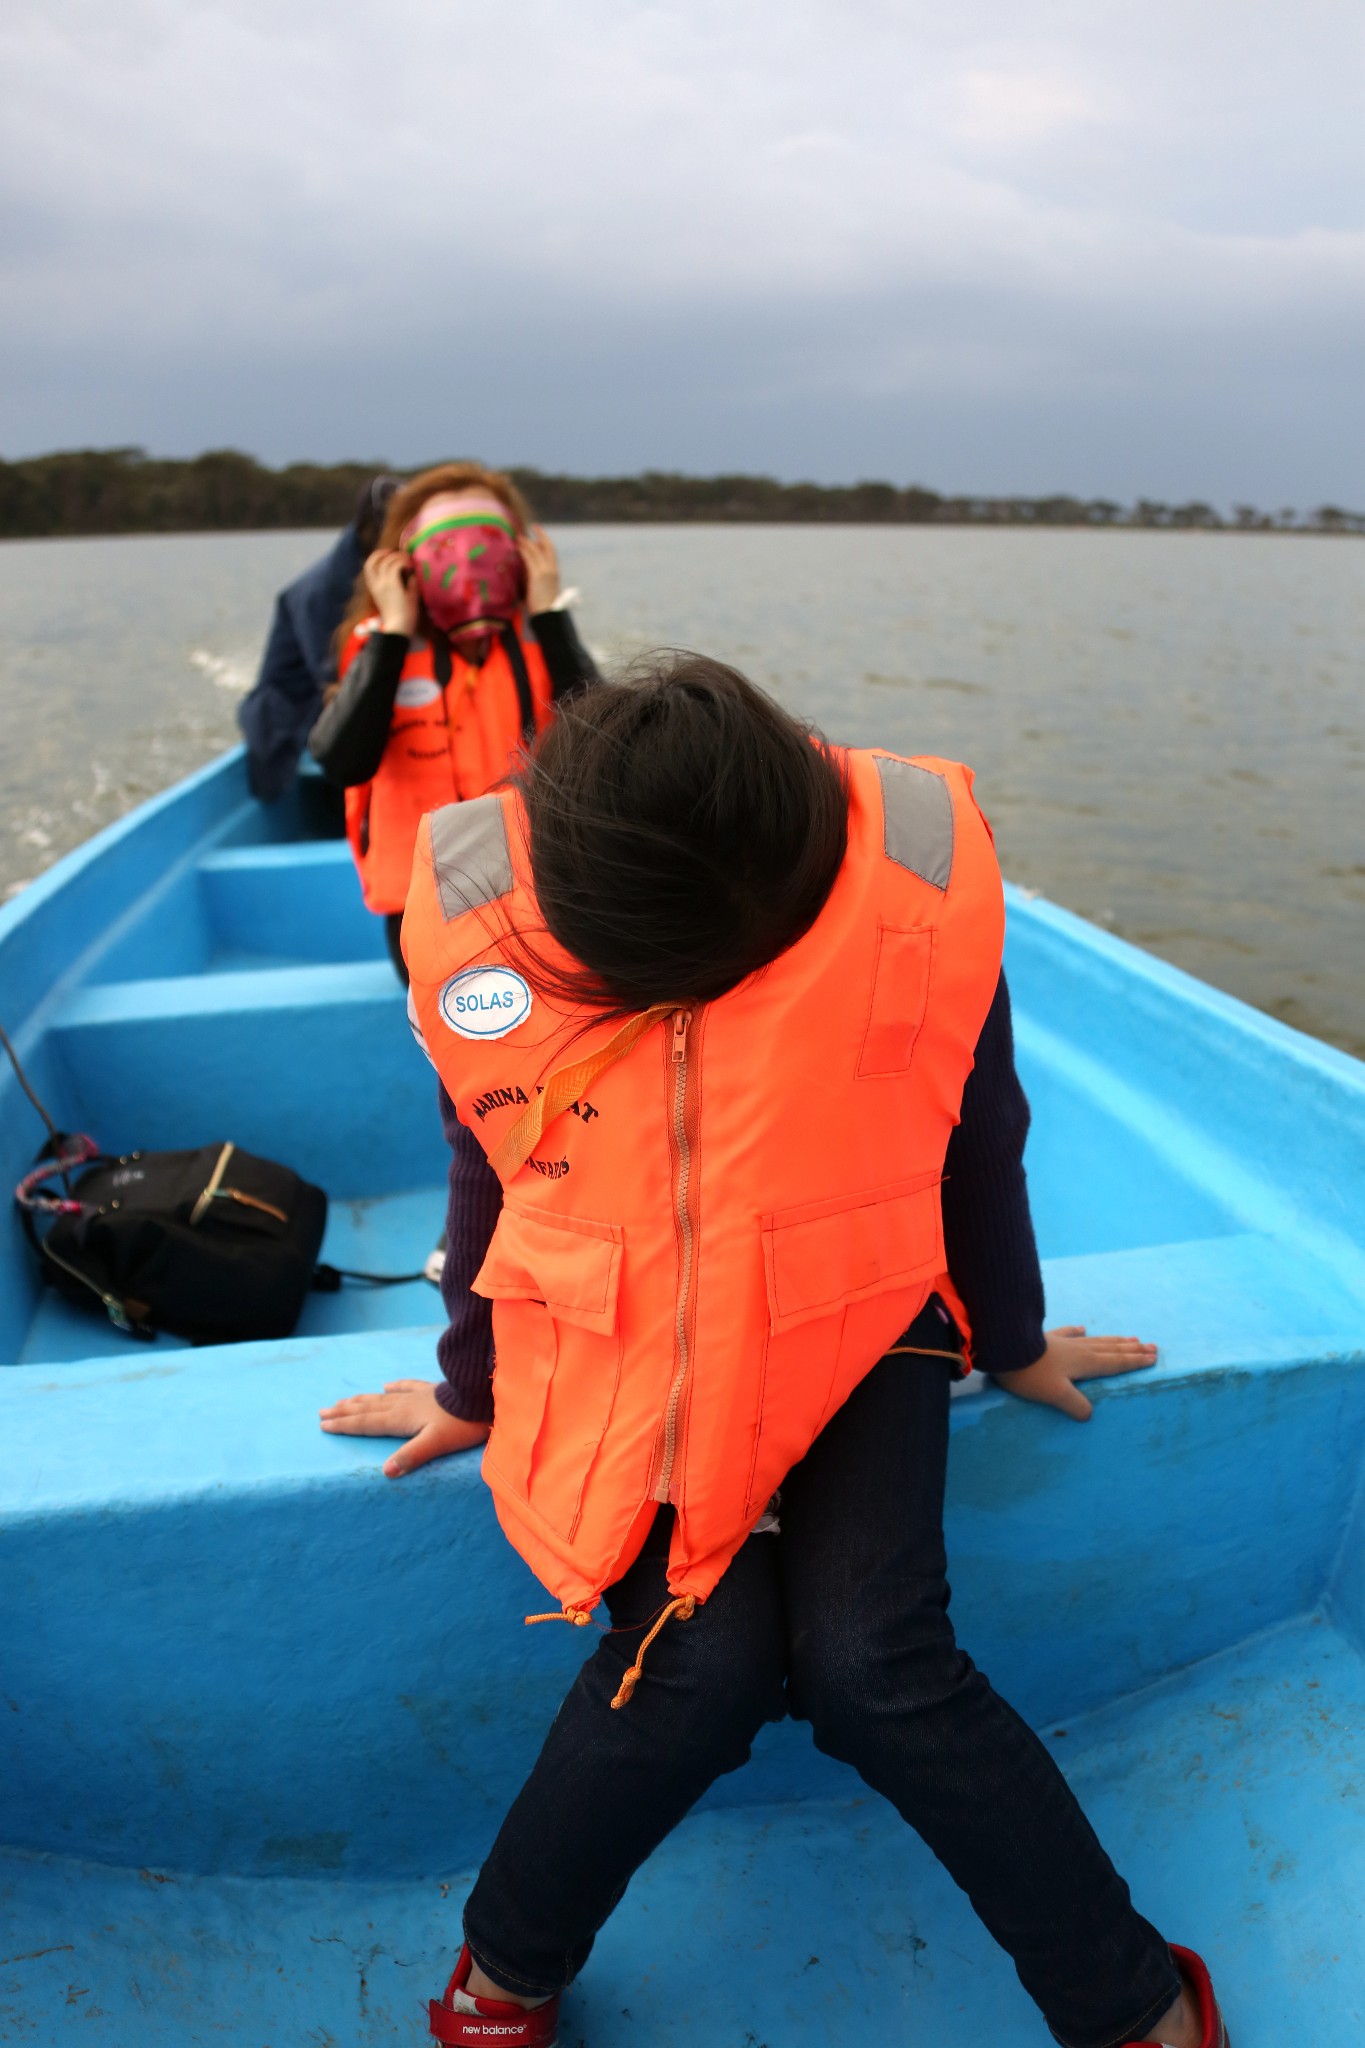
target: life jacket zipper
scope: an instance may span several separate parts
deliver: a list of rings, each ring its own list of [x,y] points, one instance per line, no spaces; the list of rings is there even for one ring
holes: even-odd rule
[[[675,1228],[678,1242],[678,1281],[675,1309],[673,1370],[664,1418],[663,1441],[653,1498],[664,1503],[672,1498],[680,1410],[690,1368],[694,1317],[696,1228],[695,1205],[695,1098],[691,1088],[688,1043],[692,1012],[680,1009],[673,1017],[670,1141]]]

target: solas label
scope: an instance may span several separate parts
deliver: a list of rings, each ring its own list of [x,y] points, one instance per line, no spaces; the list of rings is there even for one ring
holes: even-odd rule
[[[424,708],[436,702],[443,695],[440,686],[433,678],[415,676],[401,679],[395,697],[395,706],[410,709]]]
[[[439,997],[440,1012],[447,1025],[459,1035],[472,1039],[491,1039],[503,1037],[527,1018],[532,1004],[531,990],[524,978],[506,966],[482,965],[464,969],[444,984]]]

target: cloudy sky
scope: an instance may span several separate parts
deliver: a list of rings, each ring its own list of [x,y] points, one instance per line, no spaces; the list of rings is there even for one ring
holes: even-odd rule
[[[1266,506],[1365,503],[1365,10],[1357,0],[595,0],[288,0],[7,0],[0,26],[0,454],[132,442],[169,455],[234,444],[267,459],[371,457],[407,463],[457,451],[575,471],[744,469],[838,481],[873,475],[950,489],[1252,500]]]

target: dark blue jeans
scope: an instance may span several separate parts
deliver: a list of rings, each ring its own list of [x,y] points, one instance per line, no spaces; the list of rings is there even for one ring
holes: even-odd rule
[[[497,1982],[526,1995],[556,1992],[577,1972],[635,1871],[719,1775],[742,1766],[761,1724],[788,1714],[810,1723],[817,1747],[851,1764],[917,1831],[967,1895],[1064,2048],[1103,2048],[1138,2039],[1178,1996],[1179,1980],[1164,1940],[1140,1915],[1048,1751],[957,1646],[951,1625],[942,1522],[950,1371],[935,1360],[887,1358],[871,1372],[782,1486],[779,1535],[751,1535],[711,1596],[689,1619],[671,1618],[649,1650],[633,1701],[617,1712],[609,1704],[646,1628],[669,1596],[664,1577],[672,1511],[660,1511],[641,1556],[606,1597],[614,1625],[571,1686],[531,1775],[504,1823],[466,1907],[465,1934],[476,1960]]]

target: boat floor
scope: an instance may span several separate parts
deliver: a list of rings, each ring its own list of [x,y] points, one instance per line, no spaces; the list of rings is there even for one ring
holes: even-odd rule
[[[321,1254],[322,1261],[351,1271],[384,1274],[419,1273],[445,1223],[446,1187],[430,1186],[412,1191],[366,1199],[331,1202]],[[404,1284],[380,1287],[348,1281],[338,1293],[310,1293],[293,1335],[305,1339],[369,1330],[387,1330],[440,1325],[444,1314],[437,1288],[421,1277]],[[128,1336],[48,1289],[40,1296],[18,1364],[66,1363],[93,1357],[128,1357]],[[188,1348],[187,1341],[161,1332],[156,1341],[156,1351]]]
[[[1365,1656],[1326,1620],[1313,1616],[1265,1634],[1047,1735],[1144,1911],[1172,1936],[1201,1948],[1214,1970],[1237,2048],[1280,2039],[1357,2048],[1365,2019]],[[802,2048],[832,2041],[1024,2048],[1047,2039],[1007,1960],[976,1922],[964,1897],[885,1803],[869,1798],[701,1811],[684,1824],[637,1878],[565,2003],[562,2048],[619,2048],[642,2041],[710,2048]],[[0,1857],[0,1887],[11,1952],[0,1961],[0,2037],[36,2045],[96,2038],[178,2048],[225,2039],[270,2048],[424,2041],[424,2005],[448,1972],[468,1873],[408,1883],[253,1881],[122,1870],[13,1853]]]

